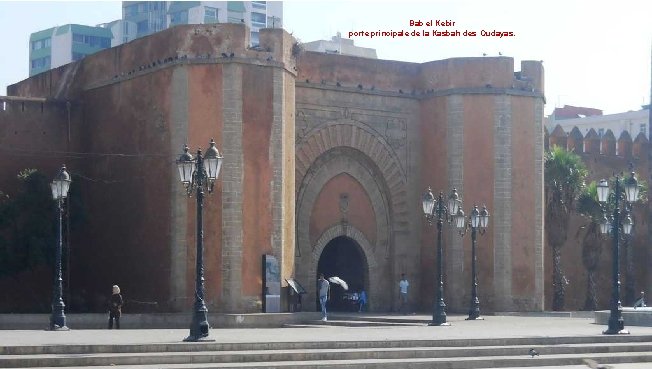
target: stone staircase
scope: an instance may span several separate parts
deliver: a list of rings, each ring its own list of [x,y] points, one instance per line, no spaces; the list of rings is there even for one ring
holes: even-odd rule
[[[628,363],[649,363],[652,368],[652,336],[638,336],[523,337],[519,338],[427,340],[340,341],[319,341],[317,336],[312,342],[258,342],[236,343],[203,342],[199,343],[137,344],[12,346],[0,347],[0,368],[77,368],[81,367],[104,368],[132,368],[139,369],[162,368],[272,368],[297,369],[318,368],[322,369],[365,368],[439,368],[462,369],[536,367],[558,367],[583,365],[583,359],[589,358],[603,364]],[[539,352],[539,356],[531,357],[527,352],[532,348]]]

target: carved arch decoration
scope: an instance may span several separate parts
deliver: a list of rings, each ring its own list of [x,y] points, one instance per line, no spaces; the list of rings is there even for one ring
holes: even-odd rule
[[[396,231],[407,231],[408,225],[407,180],[405,171],[398,157],[383,135],[364,123],[348,119],[342,119],[325,123],[311,130],[300,140],[296,144],[296,170],[295,174],[297,197],[297,205],[301,202],[302,192],[305,188],[306,178],[314,174],[310,171],[317,169],[312,165],[319,157],[333,148],[342,147],[348,147],[356,150],[366,155],[377,168],[387,188],[393,220],[392,228]]]

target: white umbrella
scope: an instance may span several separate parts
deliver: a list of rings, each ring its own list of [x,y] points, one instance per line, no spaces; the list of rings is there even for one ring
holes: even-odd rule
[[[340,285],[344,290],[348,290],[348,285],[345,281],[340,278],[336,276],[334,276],[327,279],[332,283],[334,283]]]

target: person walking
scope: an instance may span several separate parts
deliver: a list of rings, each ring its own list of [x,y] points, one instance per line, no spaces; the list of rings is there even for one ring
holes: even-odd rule
[[[404,273],[401,274],[401,279],[399,283],[399,302],[400,300],[399,312],[403,312],[403,314],[407,314],[408,312],[408,291],[409,283],[407,279],[406,278]]]
[[[363,289],[362,289],[359,295],[359,312],[362,312],[365,307],[367,303],[367,295],[365,290]]]
[[[326,304],[329,298],[330,284],[324,277],[324,273],[320,273],[318,284],[319,299],[321,307],[322,317],[322,321],[327,321],[327,315]]]
[[[116,329],[120,329],[121,308],[123,304],[123,299],[120,293],[120,289],[118,285],[112,285],[112,294],[109,300],[109,314],[108,329],[113,329],[113,321],[115,318],[115,323]]]

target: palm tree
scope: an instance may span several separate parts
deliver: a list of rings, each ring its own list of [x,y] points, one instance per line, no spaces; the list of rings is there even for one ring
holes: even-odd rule
[[[596,290],[595,274],[600,258],[602,250],[602,239],[600,235],[599,224],[603,215],[602,207],[598,200],[597,193],[597,183],[594,181],[583,189],[577,200],[577,211],[582,215],[590,220],[590,223],[580,228],[586,230],[582,239],[582,261],[588,273],[587,284],[586,298],[583,310],[592,311],[596,310],[598,304]]]
[[[566,241],[570,215],[573,210],[573,203],[582,190],[588,172],[582,160],[579,156],[560,147],[554,146],[546,153],[544,166],[545,170],[544,176],[545,198],[545,229],[549,244],[552,248],[553,260],[553,311],[563,310],[564,304],[564,293],[567,282],[561,268],[561,248]]]

